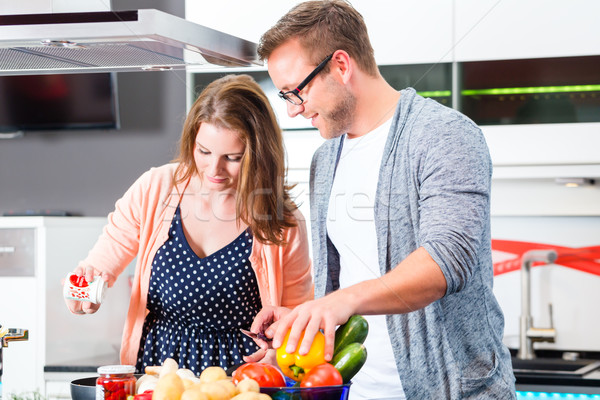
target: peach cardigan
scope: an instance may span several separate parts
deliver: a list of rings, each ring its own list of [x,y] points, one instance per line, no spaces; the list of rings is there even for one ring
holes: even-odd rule
[[[84,260],[80,262],[79,267],[90,266],[98,270],[109,274],[109,287],[133,259],[137,257],[129,307],[123,333],[121,351],[121,363],[135,366],[145,317],[148,313],[146,306],[152,262],[157,251],[168,238],[168,229],[187,183],[173,189],[172,178],[177,164],[169,164],[150,169],[139,178],[116,203],[114,211],[109,214],[107,224],[97,242]],[[310,258],[305,220],[298,209],[294,215],[297,220],[297,226],[284,231],[286,246],[265,245],[254,239],[250,260],[256,275],[263,306],[268,305],[293,307],[314,297],[314,289],[312,275],[312,264]]]

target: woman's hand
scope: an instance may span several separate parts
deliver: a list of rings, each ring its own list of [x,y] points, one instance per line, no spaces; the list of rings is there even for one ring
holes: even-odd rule
[[[101,304],[96,304],[86,301],[79,301],[65,298],[65,302],[67,306],[71,313],[76,314],[92,314],[96,312],[99,308]],[[95,276],[100,276],[105,281],[109,282],[109,276],[93,268],[89,267],[84,268],[78,267],[72,273],[79,277],[83,276],[88,283],[92,282]],[[64,287],[64,278],[61,283]]]
[[[277,329],[278,321],[286,315],[291,312],[291,309],[285,307],[269,306],[265,306],[255,317],[251,326],[250,331],[257,333],[264,333],[268,338],[272,339],[273,335]],[[255,340],[259,346],[264,347],[260,344],[267,344],[267,342],[260,340]]]
[[[242,357],[246,363],[253,362],[259,362],[266,363],[274,365],[277,365],[276,354],[276,350],[271,348],[267,348],[265,349],[261,348],[256,352],[250,355]]]
[[[255,317],[250,329],[253,333],[262,333],[270,339],[271,339],[276,330],[278,320],[289,313],[291,310],[285,307],[265,306]],[[261,348],[253,354],[244,357],[244,362],[264,362],[276,365],[276,356],[271,344],[271,340],[267,341],[257,338],[253,340]]]

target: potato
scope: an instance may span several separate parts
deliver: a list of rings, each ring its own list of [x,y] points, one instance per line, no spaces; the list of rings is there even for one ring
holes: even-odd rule
[[[200,383],[200,379],[195,377],[189,377],[187,378],[182,378],[182,380],[184,385],[184,389],[186,390],[194,385],[198,383]]]
[[[203,370],[200,376],[201,382],[215,382],[223,379],[227,379],[227,375],[225,370],[218,366],[211,366]]]
[[[200,390],[200,389],[203,385],[203,383],[197,382],[199,383],[195,383],[189,387],[186,391],[189,390]]]
[[[226,388],[228,392],[228,398],[230,398],[238,394],[238,391],[235,384],[229,379],[224,379],[214,382]]]
[[[229,392],[225,387],[221,385],[216,382],[202,382],[200,388],[200,390],[208,396],[209,400],[230,400]]]
[[[260,386],[255,380],[247,378],[241,381],[237,384],[237,388],[240,393],[247,392],[251,392],[258,393],[260,390]]]
[[[241,393],[232,398],[231,400],[258,400],[260,395],[258,393],[254,392],[245,392]]]
[[[184,386],[182,381],[180,377],[174,372],[162,376],[159,378],[153,393],[152,400],[180,400],[181,396],[184,391]]]
[[[179,368],[178,364],[174,359],[170,358],[166,358],[163,362],[162,367],[160,371],[159,378],[163,376],[171,373],[175,373]]]
[[[200,385],[194,385],[194,387],[192,387],[184,391],[182,395],[180,400],[210,400],[210,399],[207,394],[203,393],[200,389]]]

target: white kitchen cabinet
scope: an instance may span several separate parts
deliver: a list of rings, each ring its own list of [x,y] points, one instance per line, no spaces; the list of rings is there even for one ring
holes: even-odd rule
[[[557,57],[600,54],[600,26],[597,22],[597,17],[600,13],[600,2],[588,0],[558,1],[533,0],[524,2],[519,0],[401,0],[355,0],[351,3],[363,16],[367,25],[378,64],[399,64],[548,57]],[[236,0],[225,0],[213,3],[186,0],[186,19],[256,42],[265,31],[300,0],[260,0],[252,2],[240,2]],[[251,24],[247,18],[252,15]]]
[[[454,0],[455,8],[454,12],[455,24],[454,40],[455,44],[455,61],[488,60],[589,55],[600,54],[600,25],[597,20],[600,13],[600,2],[591,0],[553,1],[539,0]]]
[[[510,125],[481,127],[486,138],[494,166],[493,173],[491,205],[492,216],[600,216],[600,151],[600,123],[573,123],[568,124]],[[596,184],[577,187],[567,187],[562,181],[569,178],[579,178],[592,179]]]
[[[351,3],[364,17],[375,54],[376,61],[380,65],[447,62],[452,61],[453,53],[453,19],[453,0],[380,0],[376,1],[368,0],[355,0]]]
[[[260,36],[291,8],[301,0],[257,0],[253,1],[223,0],[212,2],[207,1],[185,0],[185,18],[190,21],[248,40],[258,43]]]
[[[430,63],[450,61],[452,56],[452,0],[376,0],[355,0],[351,3],[364,17],[378,64]],[[241,2],[237,0],[224,0],[217,2],[202,2],[186,0],[186,19],[257,43],[262,34],[278,21],[280,17],[301,1],[297,0],[261,0],[249,2]]]
[[[119,363],[118,353],[123,326],[129,298],[130,288],[127,273],[122,274],[113,287],[108,290],[100,310],[95,315],[71,315],[64,302],[61,281],[85,257],[97,239],[106,223],[106,218],[70,217],[1,217],[0,222],[0,246],[3,250],[0,254],[0,323],[11,328],[29,329],[29,341],[11,342],[3,353],[3,394],[38,391],[43,395],[46,389],[44,370],[50,367],[67,368],[74,366],[90,366],[94,372],[96,366]],[[87,376],[95,376],[93,371]],[[23,234],[26,239],[19,239]]]
[[[401,64],[545,57],[556,57],[600,54],[600,26],[597,22],[597,17],[600,13],[600,2],[588,0],[558,1],[533,0],[529,1],[511,0],[377,0],[355,0],[351,3],[363,16],[367,24],[378,64]],[[186,0],[186,19],[256,42],[260,40],[261,35],[292,7],[300,0],[262,0],[251,2],[240,2],[236,0],[226,0],[212,3]],[[252,15],[251,24],[247,18]]]
[[[504,172],[501,168],[495,168],[494,175],[501,175],[492,180],[491,211],[491,216],[537,216],[541,217],[554,216],[600,216],[600,189],[599,185],[575,187],[569,187],[556,182],[556,176],[560,176],[561,172],[557,170],[552,166],[539,169],[528,176],[526,168],[518,173],[524,175],[513,178],[501,177]]]
[[[495,166],[569,165],[600,165],[600,123],[568,123],[564,124],[493,125],[481,126],[483,131]],[[596,174],[595,170],[589,171]]]

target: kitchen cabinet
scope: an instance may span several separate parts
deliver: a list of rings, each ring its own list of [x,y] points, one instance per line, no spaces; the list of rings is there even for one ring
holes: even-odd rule
[[[185,18],[189,21],[258,43],[261,35],[270,27],[276,23],[279,18],[301,0],[257,0],[249,2],[242,2],[238,0],[224,0],[213,2],[185,0]]]
[[[363,16],[367,24],[378,64],[399,64],[546,57],[555,57],[600,54],[600,41],[594,39],[600,37],[600,26],[597,22],[597,17],[600,13],[600,3],[588,0],[558,1],[533,0],[525,2],[517,0],[424,0],[382,0],[374,2],[370,0],[355,0],[351,3]],[[276,22],[281,16],[300,1],[296,0],[262,0],[251,2],[241,2],[234,0],[224,0],[213,4],[186,0],[186,19],[256,42],[264,32]],[[247,15],[252,15],[252,23],[248,23]]]
[[[430,63],[451,61],[453,52],[452,17],[453,5],[452,0],[379,0],[375,2],[368,0],[355,0],[351,3],[363,16],[367,25],[378,64]],[[186,0],[186,19],[251,41],[258,42],[262,34],[290,9],[301,1],[297,0],[261,0],[250,2],[242,2],[235,0],[225,0],[213,3]],[[248,23],[248,15],[252,15],[251,23]]]
[[[3,351],[3,394],[38,391],[43,395],[46,391],[46,371],[58,370],[87,365],[93,372],[87,372],[87,376],[94,376],[96,366],[118,363],[120,342],[130,291],[127,273],[122,274],[113,287],[109,288],[100,310],[96,314],[80,316],[71,314],[64,303],[61,280],[85,257],[106,224],[106,218],[68,217],[1,217],[0,222],[0,249],[0,304],[2,308],[0,324],[12,328],[29,329],[29,341],[13,342]],[[68,390],[69,381],[63,380],[61,392]],[[55,397],[60,397],[54,383],[50,385]],[[56,381],[56,375],[49,380]]]
[[[405,0],[401,1],[393,0],[376,1],[368,0],[355,0],[351,3],[363,16],[367,25],[376,60],[379,65],[430,63],[452,62],[454,52],[453,39],[453,0]]]
[[[597,21],[600,13],[600,2],[587,0],[559,1],[531,0],[527,1],[513,0],[454,0],[454,58],[457,61],[488,60],[543,57],[556,57],[600,54],[600,25]]]

